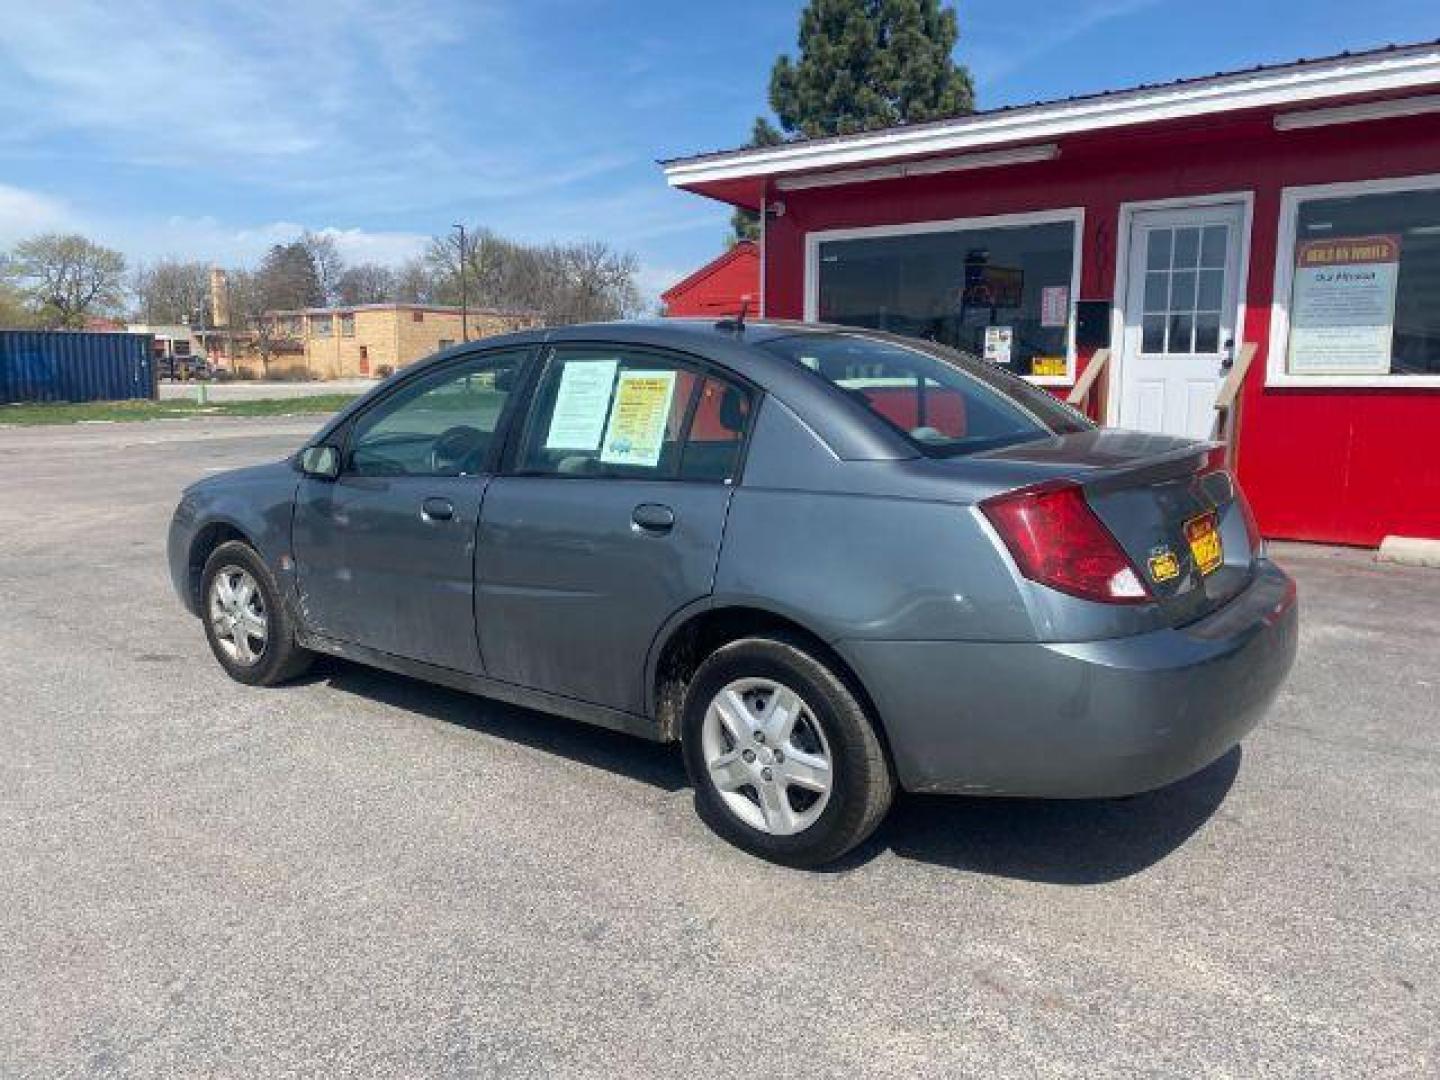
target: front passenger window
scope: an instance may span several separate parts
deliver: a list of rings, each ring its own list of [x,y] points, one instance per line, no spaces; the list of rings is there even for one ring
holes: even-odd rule
[[[361,476],[456,476],[481,472],[486,466],[502,411],[517,378],[524,352],[512,352],[469,359],[417,379],[362,415],[353,429],[345,472]]]

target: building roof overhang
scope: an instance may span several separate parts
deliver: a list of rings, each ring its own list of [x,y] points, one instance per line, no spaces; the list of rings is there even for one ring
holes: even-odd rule
[[[912,170],[932,172],[1018,163],[1004,156],[1028,151],[1044,149],[1044,157],[1056,157],[1058,141],[1067,136],[1263,109],[1276,111],[1278,128],[1285,113],[1319,103],[1330,105],[1408,96],[1440,84],[1440,41],[1291,63],[977,113],[954,118],[837,136],[689,156],[661,161],[668,184],[754,210],[774,187],[810,187],[905,174],[892,169],[907,161],[940,163],[928,169],[918,164]]]

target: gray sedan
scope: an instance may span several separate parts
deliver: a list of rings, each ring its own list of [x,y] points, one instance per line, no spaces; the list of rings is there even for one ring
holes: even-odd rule
[[[340,657],[682,746],[700,815],[726,838],[763,857],[799,866],[833,861],[880,824],[897,789],[982,795],[1104,797],[1140,792],[1188,776],[1228,750],[1258,721],[1292,664],[1298,634],[1293,582],[1266,558],[1254,518],[1215,446],[1096,427],[1046,393],[975,359],[920,341],[832,326],[657,321],[525,332],[450,349],[391,378],[336,417],[289,460],[208,478],[184,492],[168,537],[172,580],[227,673],[244,684],[271,685],[299,674],[317,653]]]

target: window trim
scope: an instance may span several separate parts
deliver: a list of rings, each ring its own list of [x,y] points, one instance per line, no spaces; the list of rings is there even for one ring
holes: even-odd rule
[[[497,472],[501,476],[531,479],[553,479],[567,482],[584,481],[700,484],[735,487],[741,483],[751,440],[763,395],[759,387],[739,374],[694,354],[656,346],[616,341],[589,341],[567,340],[546,345],[535,359],[532,378],[527,382],[524,415],[516,421],[507,437]],[[638,475],[572,474],[517,468],[517,460],[536,420],[540,398],[538,392],[556,357],[563,350],[579,350],[607,348],[651,356],[691,372],[697,379],[678,437],[680,448],[674,475]],[[680,472],[704,381],[712,377],[731,383],[749,395],[750,405],[731,477],[718,480],[682,477]]]
[[[1355,388],[1392,389],[1421,388],[1440,389],[1440,373],[1427,375],[1292,374],[1287,369],[1296,236],[1300,206],[1306,202],[1329,198],[1414,191],[1440,191],[1440,174],[1424,174],[1414,176],[1381,178],[1358,181],[1284,187],[1281,192],[1265,383],[1266,387]]]
[[[805,234],[804,289],[803,320],[810,323],[818,322],[819,278],[819,249],[823,242],[898,237],[991,228],[1020,228],[1031,225],[1069,223],[1074,226],[1075,241],[1072,256],[1066,336],[1066,374],[1062,376],[1017,376],[1036,386],[1064,387],[1073,386],[1076,378],[1075,320],[1072,314],[1079,295],[1085,234],[1085,210],[1082,205],[1057,209],[888,225],[881,225],[811,231]],[[863,327],[849,327],[856,330],[872,329]]]
[[[348,468],[357,426],[365,416],[384,406],[416,382],[474,362],[481,362],[510,353],[520,356],[515,388],[510,392],[498,418],[483,467],[475,473],[460,478],[498,475],[502,453],[507,449],[520,399],[527,398],[532,389],[531,376],[538,348],[533,345],[511,345],[490,349],[481,349],[448,359],[441,364],[410,369],[406,376],[383,394],[345,418],[339,429],[317,442],[337,445],[341,455],[341,470],[336,479],[434,479],[441,474],[405,474],[384,477],[355,473]]]

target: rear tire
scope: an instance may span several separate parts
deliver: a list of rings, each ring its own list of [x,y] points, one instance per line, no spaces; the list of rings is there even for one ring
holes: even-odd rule
[[[718,649],[701,664],[687,687],[682,723],[682,747],[700,818],[722,837],[761,858],[796,867],[813,867],[835,860],[868,838],[882,821],[893,799],[895,783],[885,750],[861,701],[841,677],[798,644],[782,638],[739,639]]]
[[[258,554],[243,541],[229,541],[217,547],[207,560],[201,578],[201,615],[207,639],[217,660],[232,679],[248,685],[273,686],[300,675],[310,666],[314,655],[297,644],[295,637],[296,626],[270,571]]]

